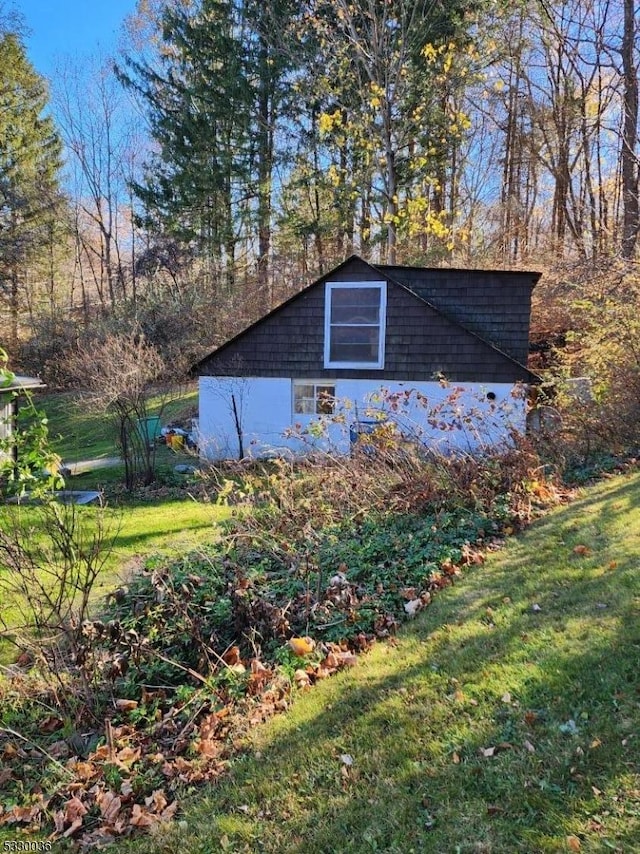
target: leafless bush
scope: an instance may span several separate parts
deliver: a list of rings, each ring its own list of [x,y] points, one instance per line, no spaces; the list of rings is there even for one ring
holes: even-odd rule
[[[101,340],[79,348],[69,359],[69,369],[79,390],[82,403],[94,411],[104,414],[112,420],[116,441],[125,465],[125,482],[128,489],[133,489],[137,484],[148,485],[155,480],[156,446],[147,433],[147,419],[151,416],[149,403],[152,393],[156,392],[156,405],[153,409],[159,416],[173,395],[169,392],[158,393],[158,383],[167,378],[168,368],[156,348],[148,344],[143,336],[134,332],[119,335],[110,334]]]
[[[82,625],[89,615],[95,585],[113,548],[114,534],[110,531],[102,506],[90,515],[72,503],[59,503],[52,498],[36,506],[8,505],[3,510],[0,532],[0,594],[7,607],[0,617],[3,635],[13,641],[19,649],[45,666],[48,672],[57,677],[69,669],[69,665],[77,662],[81,645]]]

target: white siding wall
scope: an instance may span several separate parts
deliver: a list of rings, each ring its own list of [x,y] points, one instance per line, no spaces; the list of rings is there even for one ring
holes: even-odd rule
[[[381,385],[380,380],[335,380],[337,408],[346,423],[336,424],[330,419],[317,416],[294,415],[292,409],[292,380],[277,378],[227,378],[201,377],[200,382],[199,442],[202,456],[212,460],[238,457],[238,439],[234,421],[232,397],[235,401],[243,431],[245,455],[254,457],[282,453],[300,454],[313,449],[348,453],[350,442],[349,426],[355,421],[372,420],[381,412],[399,425],[402,431],[443,450],[458,449],[471,451],[508,441],[512,430],[525,432],[526,403],[521,392],[509,384],[469,384],[464,387],[453,384],[445,389],[437,382],[396,382]],[[391,406],[383,389],[398,395],[397,406]],[[492,401],[487,398],[488,392],[496,396]],[[323,430],[315,430],[322,423]]]

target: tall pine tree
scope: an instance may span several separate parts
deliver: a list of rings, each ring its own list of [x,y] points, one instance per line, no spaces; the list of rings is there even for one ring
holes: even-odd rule
[[[267,289],[271,220],[272,177],[274,166],[274,139],[284,93],[283,82],[292,56],[278,47],[294,4],[289,0],[264,5],[256,0],[199,0],[195,3],[168,3],[163,13],[158,54],[154,59],[140,61],[129,55],[119,73],[120,79],[139,94],[145,102],[157,150],[146,171],[145,179],[134,187],[143,207],[145,225],[160,234],[169,235],[189,244],[198,256],[208,259],[212,285],[223,280],[231,290],[240,255],[253,261],[257,281]]]
[[[9,351],[15,352],[18,342],[25,283],[31,267],[46,249],[48,237],[60,198],[58,178],[61,161],[61,144],[51,117],[45,114],[48,98],[45,84],[28,60],[22,42],[16,34],[7,32],[0,35],[0,305],[3,313],[8,319],[4,326],[8,333],[4,343]]]

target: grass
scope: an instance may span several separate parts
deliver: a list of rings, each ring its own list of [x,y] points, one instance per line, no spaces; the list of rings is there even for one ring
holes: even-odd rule
[[[541,520],[457,584],[439,594],[432,605],[391,645],[379,644],[360,664],[299,696],[289,713],[247,733],[245,749],[218,785],[183,802],[183,819],[160,834],[119,845],[129,852],[318,852],[492,852],[632,852],[640,839],[640,768],[638,666],[640,658],[640,475],[611,480],[585,491],[579,500]]]
[[[107,507],[105,522],[110,535],[113,539],[113,544],[103,570],[94,586],[93,595],[99,608],[100,599],[121,583],[151,555],[165,555],[172,556],[186,553],[211,539],[213,527],[231,514],[229,508],[199,502],[186,497],[172,499],[129,502],[125,507]],[[7,639],[0,638],[0,664],[8,666],[15,657],[15,649]],[[17,612],[10,602],[2,602],[4,620],[10,625],[16,624]],[[91,507],[77,508],[83,516],[91,518],[99,511]],[[4,513],[16,512],[14,508],[0,511],[0,522]],[[20,512],[29,514],[29,507],[24,507]]]
[[[115,438],[111,423],[104,415],[88,411],[75,393],[56,393],[37,397],[36,406],[44,410],[49,420],[49,431],[53,441],[54,450],[67,462],[116,456]],[[192,384],[175,392],[175,397],[165,406],[162,417],[164,425],[197,407],[197,391]],[[149,416],[157,415],[162,401],[161,394],[151,398],[149,405]]]
[[[107,571],[99,587],[107,589],[112,586],[119,571],[140,556],[155,552],[178,553],[193,547],[210,537],[211,527],[229,514],[226,509],[195,501],[187,495],[181,498],[143,500],[121,494],[116,505],[110,498],[111,508],[108,512],[111,528],[117,533],[113,551],[107,565]],[[111,424],[104,416],[89,412],[80,404],[77,396],[70,392],[40,396],[36,405],[45,411],[49,420],[49,429],[56,452],[67,462],[74,460],[93,460],[117,455]],[[67,488],[108,490],[124,481],[124,465],[87,470],[68,479]],[[197,391],[193,384],[176,392],[163,411],[163,425],[186,414],[197,407]],[[194,462],[190,455],[176,454],[163,445],[157,448],[157,471],[161,480],[169,481],[176,462]],[[162,394],[150,399],[149,414],[156,415],[163,400]]]
[[[170,496],[143,499],[120,494],[117,501],[110,499],[107,511],[107,524],[114,537],[113,548],[94,592],[97,598],[119,584],[123,571],[126,575],[150,554],[179,554],[194,548],[200,543],[211,538],[212,527],[229,515],[229,509],[193,500],[186,494],[178,498],[178,490],[169,490]],[[111,457],[117,453],[108,421],[77,406],[73,395],[65,393],[41,396],[35,404],[47,413],[50,433],[56,450],[65,461]],[[104,489],[110,492],[124,480],[124,466],[118,465],[85,471],[68,479],[67,487],[71,489]],[[164,424],[179,417],[196,405],[196,390],[191,386],[167,406],[163,415]],[[188,455],[177,455],[164,446],[157,449],[157,470],[162,479],[169,482],[176,462],[193,462]],[[0,638],[0,664],[9,664],[15,655],[14,649],[7,641]],[[3,601],[3,616],[11,625],[11,604]],[[157,397],[151,400],[150,413],[156,413],[161,400]],[[80,509],[87,516],[95,515],[95,509],[89,507]],[[0,522],[3,515],[14,511],[0,509]],[[30,513],[28,506],[20,512]]]

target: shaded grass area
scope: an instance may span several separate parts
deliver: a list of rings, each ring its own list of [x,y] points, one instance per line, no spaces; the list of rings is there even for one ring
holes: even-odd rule
[[[400,636],[396,645],[379,644],[356,668],[325,681],[297,699],[290,713],[247,735],[247,752],[236,760],[229,776],[185,806],[184,821],[152,838],[119,845],[122,850],[135,851],[340,852],[488,852],[637,851],[640,838],[640,701],[638,667],[640,659],[640,476],[614,479],[590,490],[570,506],[550,514],[435,599],[430,608]]]
[[[230,515],[230,509],[183,498],[169,500],[157,500],[128,504],[123,508],[112,508],[109,513],[116,537],[113,551],[107,566],[115,572],[134,558],[159,553],[173,555],[181,554],[212,538],[212,527]]]

